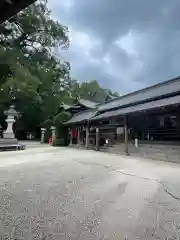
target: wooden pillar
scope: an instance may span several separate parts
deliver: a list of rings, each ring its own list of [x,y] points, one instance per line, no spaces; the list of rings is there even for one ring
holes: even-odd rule
[[[73,140],[72,129],[70,129],[70,146],[72,146],[73,142]]]
[[[99,128],[96,128],[96,150],[99,151],[100,150],[99,141]]]
[[[77,139],[77,146],[81,145],[80,144],[80,128],[78,128]]]
[[[127,120],[127,116],[125,116],[124,119],[124,133],[125,147],[125,151],[126,155],[129,155],[128,148],[128,129]]]
[[[89,126],[87,124],[86,129],[86,143],[85,144],[87,149],[89,145]]]
[[[117,138],[117,142],[119,143],[120,142],[121,134],[120,135],[121,131],[121,128],[119,127],[118,126],[116,130]]]
[[[178,134],[180,137],[180,116],[179,111],[176,115],[177,119],[177,124]]]

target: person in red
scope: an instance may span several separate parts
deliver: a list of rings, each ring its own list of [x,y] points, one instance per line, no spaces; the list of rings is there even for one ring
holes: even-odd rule
[[[77,137],[77,131],[72,129],[71,132],[71,134],[73,138]]]
[[[49,142],[49,145],[52,145],[52,137],[50,137],[49,140],[48,144]]]

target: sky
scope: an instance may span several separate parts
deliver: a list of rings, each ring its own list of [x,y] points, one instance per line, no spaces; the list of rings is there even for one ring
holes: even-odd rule
[[[52,12],[52,17],[60,21],[61,24],[68,26],[69,30],[70,46],[67,51],[58,50],[60,55],[66,60],[71,63],[71,76],[76,79],[82,81],[96,80],[103,86],[118,92],[121,94],[130,92],[180,75],[180,0],[153,0],[149,1],[143,0],[66,0],[49,0],[48,5]]]

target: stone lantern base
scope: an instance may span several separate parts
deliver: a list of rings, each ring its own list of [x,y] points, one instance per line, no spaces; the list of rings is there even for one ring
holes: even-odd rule
[[[13,124],[15,121],[14,116],[16,116],[16,111],[15,111],[13,106],[11,106],[9,110],[5,111],[6,115],[8,116],[6,120],[7,124],[7,128],[3,135],[3,138],[0,138],[0,151],[11,150],[21,150],[25,149],[25,146],[18,143],[18,141],[15,137],[13,131]]]
[[[15,138],[10,138],[6,136],[7,137],[5,137],[1,139],[0,140],[0,144],[4,143],[5,145],[5,143],[8,144],[18,144],[18,140]]]
[[[6,138],[2,138],[1,140],[0,138],[0,151],[4,151],[19,150],[23,150],[25,149],[25,145],[23,145],[19,144],[17,139],[13,138],[15,139]]]

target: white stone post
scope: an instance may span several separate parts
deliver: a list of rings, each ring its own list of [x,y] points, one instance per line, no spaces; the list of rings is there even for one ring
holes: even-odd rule
[[[138,148],[139,147],[138,142],[138,138],[135,138],[135,147]]]
[[[70,131],[70,146],[74,145],[73,144],[73,138],[72,133],[72,129],[70,129],[69,133]]]
[[[87,149],[89,145],[89,128],[90,127],[86,126],[86,140],[85,145]]]
[[[46,129],[45,128],[41,128],[41,143],[44,143],[45,133]]]
[[[56,133],[56,129],[53,125],[51,128],[52,132],[52,144],[54,139],[55,141]]]

